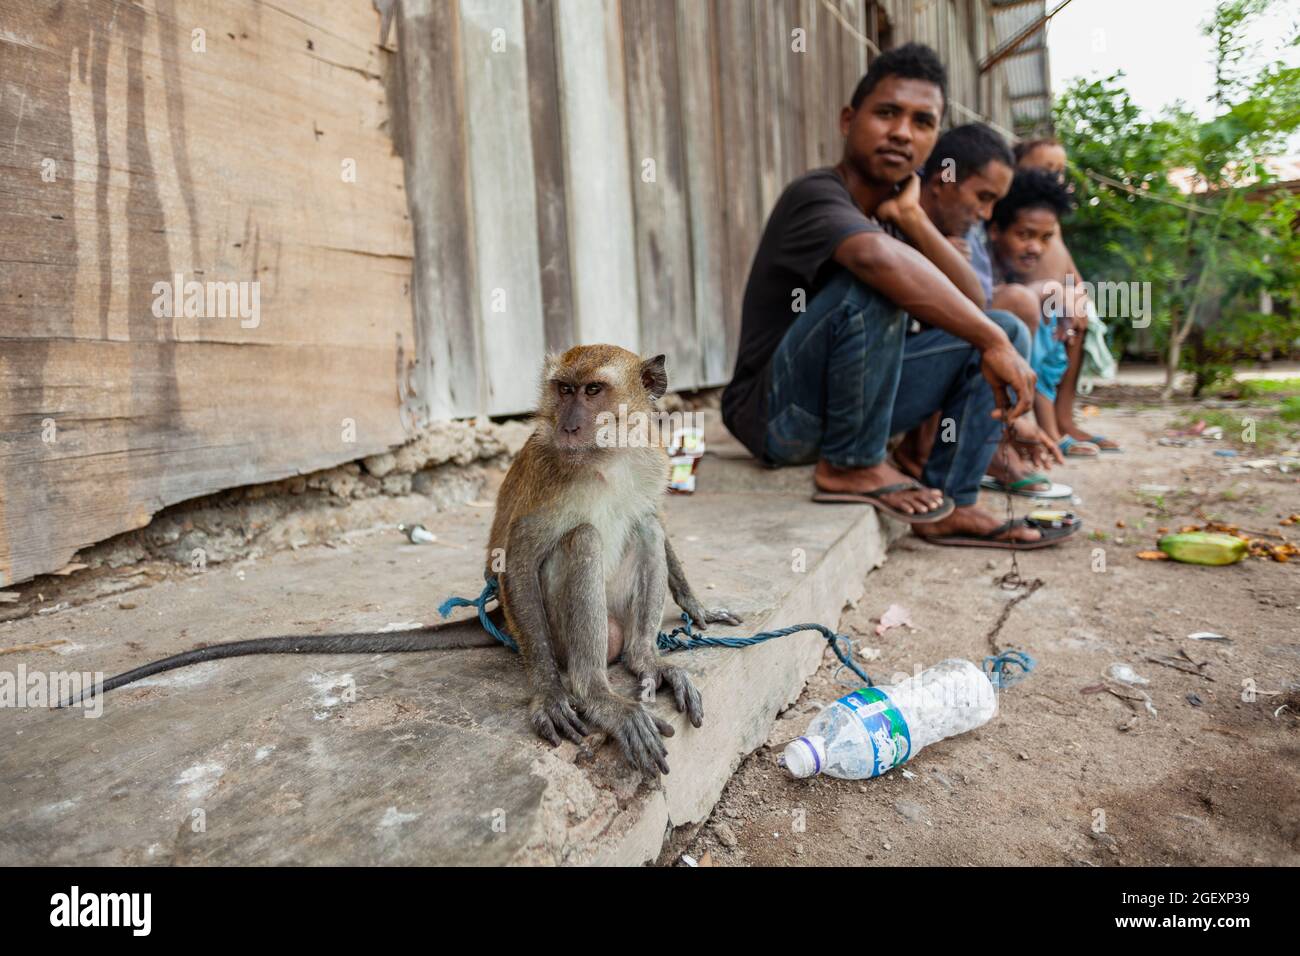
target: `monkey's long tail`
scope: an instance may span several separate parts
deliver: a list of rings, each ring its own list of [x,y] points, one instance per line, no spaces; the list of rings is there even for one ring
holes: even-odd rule
[[[495,639],[478,627],[461,635],[446,632],[453,628],[478,622],[469,620],[448,622],[417,629],[381,634],[352,632],[343,634],[266,637],[213,645],[185,652],[152,662],[105,680],[100,686],[93,686],[58,704],[59,708],[75,705],[88,696],[104,693],[158,673],[198,663],[226,658],[262,654],[354,654],[428,651],[499,645]],[[503,622],[503,612],[497,607],[487,614],[500,627]]]

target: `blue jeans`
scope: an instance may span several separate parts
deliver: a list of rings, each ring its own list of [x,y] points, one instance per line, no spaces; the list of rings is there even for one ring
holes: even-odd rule
[[[1002,424],[989,416],[995,405],[992,393],[980,371],[980,353],[970,344],[937,328],[906,336],[907,317],[886,297],[843,271],[815,296],[804,313],[786,332],[772,359],[764,456],[772,464],[804,464],[820,458],[837,467],[869,467],[884,461],[889,435],[910,430],[940,410],[943,420],[922,479],[927,486],[941,489],[960,506],[976,502],[980,481],[997,446]],[[1026,327],[1010,313],[988,313],[1027,358],[1030,344]]]

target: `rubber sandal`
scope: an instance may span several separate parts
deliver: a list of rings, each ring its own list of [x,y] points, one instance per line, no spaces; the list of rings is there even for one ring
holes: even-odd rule
[[[945,494],[940,505],[935,510],[919,514],[909,514],[891,506],[879,499],[885,495],[910,490],[922,490],[925,486],[914,480],[885,486],[868,492],[857,493],[847,492],[830,492],[818,490],[814,493],[812,500],[821,503],[842,503],[865,504],[900,521],[910,524],[929,524],[943,519],[951,514],[955,509],[955,502]]]
[[[1099,456],[1100,450],[1096,445],[1089,442],[1084,442],[1067,435],[1061,439],[1058,445],[1062,453],[1070,457],[1089,458],[1095,458]]]
[[[980,488],[1030,498],[1059,499],[1072,497],[1073,491],[1070,486],[1053,482],[1044,474],[1035,472],[1007,485],[987,474],[981,479]],[[1047,482],[1051,485],[1047,490],[1031,490],[1027,486]]]
[[[918,538],[932,544],[942,546],[979,547],[1020,551],[1034,550],[1055,545],[1077,533],[1082,527],[1082,520],[1070,515],[1074,522],[1064,527],[1055,522],[1039,522],[1027,517],[1005,522],[987,535],[962,534],[950,535],[933,535],[917,534]],[[998,537],[1018,526],[1038,529],[1042,537],[1033,541],[1011,540]]]
[[[1100,453],[1112,454],[1123,453],[1123,448],[1118,446],[1112,447],[1105,447],[1100,443],[1111,440],[1103,435],[1091,435],[1088,440],[1088,443],[1097,445]]]

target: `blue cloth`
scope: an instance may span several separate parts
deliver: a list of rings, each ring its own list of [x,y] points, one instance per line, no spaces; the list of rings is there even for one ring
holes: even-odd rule
[[[1030,363],[1038,377],[1037,390],[1050,401],[1055,401],[1058,386],[1068,367],[1069,359],[1065,344],[1057,339],[1054,333],[1057,325],[1061,321],[1056,315],[1047,315],[1040,322],[1034,339]]]
[[[940,488],[962,506],[977,501],[980,481],[997,446],[1002,425],[990,415],[995,405],[992,392],[980,371],[980,354],[971,344],[934,327],[907,337],[905,316],[889,299],[844,272],[821,290],[782,339],[771,361],[764,459],[773,464],[804,464],[822,458],[836,467],[868,467],[884,461],[889,435],[915,428],[937,410],[955,422],[955,441],[945,442],[942,428],[921,480],[930,487]],[[1030,343],[1024,324],[1007,312],[989,312],[990,318],[1003,328],[1022,355],[1028,356]]]
[[[969,262],[976,273],[985,294],[985,308],[990,304],[994,285],[992,263],[988,247],[984,223],[977,221],[968,232],[965,239],[971,254]]]

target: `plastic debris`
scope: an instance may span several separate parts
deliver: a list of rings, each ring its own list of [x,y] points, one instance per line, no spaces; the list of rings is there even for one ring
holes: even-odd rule
[[[433,543],[437,540],[436,536],[430,532],[421,524],[408,525],[404,523],[398,525],[398,529],[403,532],[412,543],[420,544]]]
[[[910,611],[897,604],[891,604],[884,613],[875,629],[875,634],[880,637],[888,630],[894,627],[901,626],[913,627]]]
[[[1128,664],[1117,662],[1111,664],[1104,673],[1108,677],[1130,686],[1143,686],[1151,684],[1149,679],[1141,676]]]
[[[1206,631],[1193,633],[1188,635],[1188,639],[1193,640],[1232,643],[1230,638],[1223,635]]]

